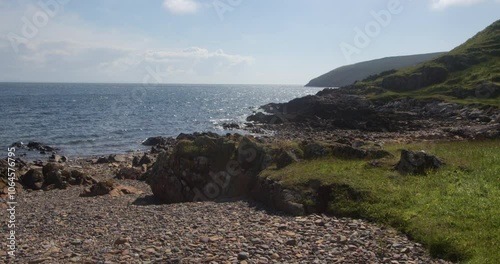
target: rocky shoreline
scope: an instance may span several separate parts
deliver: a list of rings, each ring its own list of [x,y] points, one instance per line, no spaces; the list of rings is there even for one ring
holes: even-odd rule
[[[420,141],[492,139],[500,137],[500,109],[492,106],[476,105],[463,105],[441,101],[435,99],[419,100],[408,98],[391,101],[381,100],[369,100],[357,95],[354,87],[346,87],[338,89],[326,89],[314,95],[295,99],[287,103],[279,104],[272,103],[260,107],[262,111],[249,116],[247,120],[255,122],[248,130],[253,132],[274,131],[273,138],[280,140],[313,140],[322,141],[355,140],[397,142],[407,142]]]
[[[2,260],[17,263],[110,263],[353,263],[368,262],[391,263],[401,262],[428,263],[446,263],[441,260],[432,259],[420,244],[410,241],[403,235],[391,229],[382,228],[361,220],[334,217],[317,214],[295,217],[282,211],[302,216],[306,213],[303,208],[297,211],[297,205],[287,195],[288,190],[283,190],[274,182],[256,187],[260,194],[252,194],[253,199],[249,200],[238,193],[228,196],[215,197],[216,203],[205,197],[199,202],[164,204],[153,195],[155,183],[142,181],[141,176],[155,171],[156,160],[166,153],[175,153],[176,143],[183,141],[235,139],[247,140],[247,137],[236,135],[219,136],[213,133],[182,134],[176,139],[163,139],[152,144],[152,152],[142,155],[111,155],[107,157],[89,157],[81,159],[51,159],[43,163],[19,163],[19,172],[24,189],[18,188],[18,216],[17,242],[19,246],[16,259],[10,259],[2,249]],[[74,175],[77,170],[82,180],[77,184],[61,184],[48,181],[54,178],[66,179],[64,175]],[[113,187],[100,193],[93,193],[88,186],[113,180]],[[27,184],[27,175],[39,169],[42,182],[38,181]],[[119,186],[131,191],[120,193],[112,192]],[[274,191],[267,190],[265,186],[276,186]],[[261,194],[274,194],[275,197],[266,197]],[[253,139],[264,144],[266,139]],[[256,203],[252,201],[257,199],[263,203]],[[3,194],[3,205],[6,198]]]
[[[368,263],[447,263],[441,260],[432,259],[421,245],[411,241],[403,235],[393,230],[377,226],[362,220],[334,217],[316,214],[296,217],[281,212],[246,199],[189,203],[163,204],[154,199],[150,186],[143,181],[114,178],[123,169],[132,167],[133,155],[119,156],[111,163],[98,162],[97,157],[77,160],[69,160],[62,164],[64,169],[75,169],[98,181],[112,180],[118,184],[135,188],[141,192],[126,195],[114,196],[109,194],[90,197],[80,197],[87,187],[78,185],[63,189],[29,190],[19,190],[17,216],[19,220],[16,231],[18,247],[16,259],[10,259],[2,248],[1,253],[2,262],[17,263]]]
[[[272,165],[278,170],[295,162],[329,156],[370,161],[374,164],[380,159],[392,155],[383,149],[385,143],[394,142],[405,143],[429,141],[488,139],[500,137],[500,110],[492,107],[465,106],[432,100],[419,101],[408,99],[389,102],[372,101],[338,90],[327,89],[315,95],[296,99],[284,104],[269,104],[262,107],[267,113],[257,113],[248,118],[247,131],[258,133],[272,131],[272,136],[228,134],[223,136],[212,133],[181,134],[176,138],[152,137],[143,143],[152,149],[144,153],[73,159],[54,154],[48,161],[27,162],[17,159],[18,191],[17,257],[10,260],[4,248],[0,250],[1,260],[16,263],[341,263],[444,263],[446,261],[431,258],[421,245],[411,241],[398,232],[355,219],[325,216],[323,196],[335,194],[335,186],[317,186],[313,196],[305,197],[276,181],[259,177],[260,172]],[[441,166],[439,159],[422,153],[404,152],[396,169],[402,173],[418,173]],[[1,205],[6,203],[7,183],[2,177],[0,189]],[[30,144],[33,149],[48,151],[54,148],[41,144]],[[305,199],[314,201],[313,205],[304,203]],[[2,173],[8,166],[2,161]],[[295,142],[293,146],[282,142]]]

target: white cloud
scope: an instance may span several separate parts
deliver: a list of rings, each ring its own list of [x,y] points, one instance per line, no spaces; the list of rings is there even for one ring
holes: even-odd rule
[[[77,15],[69,13],[61,13],[50,20],[46,27],[39,28],[38,34],[24,43],[15,43],[18,48],[18,53],[13,52],[12,43],[5,37],[9,32],[22,36],[23,23],[20,18],[24,16],[31,18],[32,13],[37,11],[36,6],[29,7],[25,6],[19,9],[8,8],[0,10],[2,21],[0,27],[0,81],[46,81],[69,82],[131,82],[138,83],[143,82],[150,74],[152,68],[155,72],[155,78],[147,79],[154,82],[157,76],[164,83],[187,82],[200,83],[207,82],[214,83],[224,79],[230,82],[237,82],[241,73],[246,70],[255,61],[252,57],[223,51],[215,49],[210,50],[203,47],[170,47],[166,44],[153,39],[147,36],[114,29],[100,28],[81,20]]]
[[[247,56],[235,55],[226,54],[223,50],[220,49],[212,52],[206,49],[197,47],[192,47],[184,49],[173,51],[149,51],[144,54],[145,60],[150,61],[157,62],[168,61],[183,60],[187,59],[192,60],[197,60],[220,59],[225,60],[229,64],[234,65],[242,63],[250,64],[254,61],[252,57]]]
[[[147,51],[140,56],[144,63],[150,65],[155,65],[162,69],[166,69],[163,72],[165,78],[169,78],[168,73],[175,73],[178,75],[186,75],[190,77],[195,76],[202,76],[207,77],[213,75],[233,74],[237,72],[241,69],[254,63],[254,57],[230,54],[228,54],[221,49],[214,51],[209,51],[208,49],[197,47],[192,47],[184,49],[165,51],[166,50]]]
[[[163,6],[170,12],[176,14],[189,14],[196,13],[200,7],[200,4],[194,0],[164,0]]]
[[[451,6],[466,6],[475,4],[486,1],[484,0],[431,0],[431,7],[436,10],[441,10],[447,8]]]

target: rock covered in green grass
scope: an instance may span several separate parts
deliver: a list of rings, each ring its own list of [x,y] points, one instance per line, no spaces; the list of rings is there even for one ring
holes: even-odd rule
[[[236,135],[228,137],[224,137],[213,134],[196,134],[184,136],[178,142],[171,154],[164,153],[160,154],[152,169],[147,173],[146,177],[155,197],[166,203],[173,203],[239,197],[248,194],[255,182],[258,174],[266,167],[270,159],[263,147],[252,138]]]

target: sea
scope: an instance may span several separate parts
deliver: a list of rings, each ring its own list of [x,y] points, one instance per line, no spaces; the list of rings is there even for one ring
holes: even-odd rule
[[[155,85],[131,84],[53,83],[0,83],[0,146],[6,156],[8,147],[13,143],[35,141],[60,149],[58,153],[72,158],[147,150],[140,142],[151,136],[176,136],[181,133],[206,132],[214,132],[219,134],[234,133],[247,133],[243,131],[228,131],[221,127],[223,123],[244,123],[246,118],[264,104],[286,102],[294,98],[316,93],[321,89],[292,85],[210,85],[160,84]],[[42,158],[41,154],[35,151],[25,151],[27,159]]]

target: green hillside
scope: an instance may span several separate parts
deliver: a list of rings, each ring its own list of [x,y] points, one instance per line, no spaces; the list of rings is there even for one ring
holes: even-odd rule
[[[353,84],[354,82],[362,80],[372,75],[378,74],[385,71],[409,67],[432,59],[444,53],[440,52],[441,53],[434,53],[414,55],[390,57],[368,61],[340,67],[333,70],[310,81],[306,86],[319,87],[339,87]]]
[[[355,85],[358,91],[372,94],[374,98],[380,98],[393,99],[404,96],[420,98],[439,98],[450,101],[468,103],[479,103],[500,106],[500,19],[462,44],[449,52],[429,61],[393,73],[383,74],[360,82]],[[366,87],[371,87],[371,89],[362,89]]]

